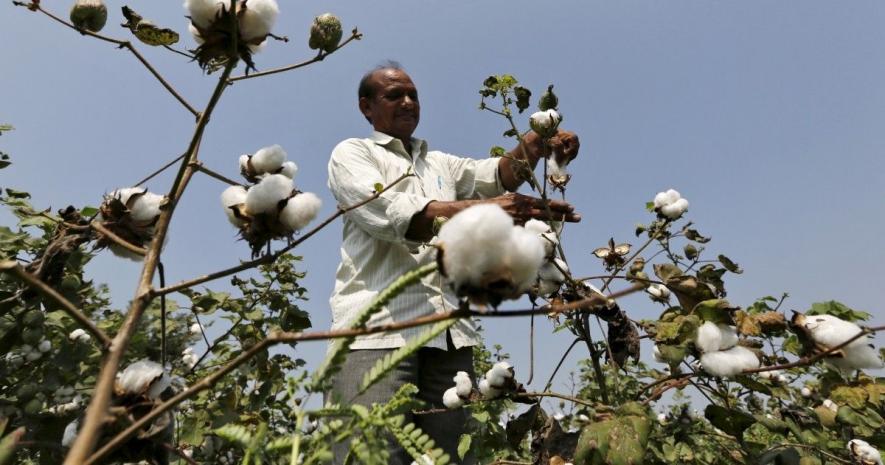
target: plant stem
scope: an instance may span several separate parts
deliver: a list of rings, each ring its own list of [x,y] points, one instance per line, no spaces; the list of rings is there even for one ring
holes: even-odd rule
[[[318,55],[311,59],[295,64],[260,72],[250,74],[246,74],[230,78],[227,82],[232,85],[234,82],[264,76],[280,73],[296,69],[321,61],[326,57],[339,50],[354,40],[360,40],[363,35],[354,29],[350,37],[340,44],[333,50],[329,52],[320,51]]]

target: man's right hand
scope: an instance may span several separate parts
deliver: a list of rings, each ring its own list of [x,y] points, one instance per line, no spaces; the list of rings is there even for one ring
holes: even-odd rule
[[[545,201],[539,198],[532,197],[517,193],[508,193],[503,195],[489,199],[482,202],[495,204],[499,206],[512,217],[516,223],[522,224],[531,219],[535,219],[547,221],[555,221],[578,222],[582,219],[580,214],[574,212],[574,206],[564,201],[548,199],[545,206]]]

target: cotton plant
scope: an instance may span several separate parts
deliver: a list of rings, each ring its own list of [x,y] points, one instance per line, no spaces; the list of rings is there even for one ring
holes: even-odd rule
[[[99,208],[101,224],[116,236],[134,247],[143,248],[148,245],[154,234],[154,227],[158,219],[165,201],[165,196],[151,192],[146,189],[138,187],[119,188],[106,196]],[[108,247],[115,255],[137,261],[141,261],[143,256],[132,251],[108,237],[104,237],[99,232],[98,247]]]
[[[721,377],[729,377],[739,374],[744,371],[759,368],[760,360],[752,350],[737,344],[739,339],[735,327],[728,325],[706,321],[698,328],[695,340],[695,345],[701,353],[700,359],[701,367],[708,374]]]
[[[443,224],[438,235],[439,240],[441,271],[448,279],[457,294],[468,298],[475,303],[496,306],[503,300],[516,298],[528,291],[535,282],[545,255],[545,246],[537,235],[521,226],[514,225],[513,220],[500,206],[488,204],[478,204],[462,211]]]
[[[862,328],[856,324],[828,314],[818,315],[808,315],[797,312],[792,316],[791,325],[796,331],[808,351],[815,353],[830,351],[843,344],[850,339],[862,333]],[[879,369],[885,366],[872,341],[872,335],[865,335],[856,339],[825,357],[825,362],[847,375],[856,370],[871,369]]]
[[[239,229],[241,234],[251,246],[254,255],[272,239],[288,237],[295,232],[304,228],[315,218],[321,206],[321,200],[314,193],[297,191],[293,179],[297,172],[297,167],[294,162],[288,161],[286,152],[278,144],[258,150],[254,155],[242,155],[239,159],[240,172],[246,179],[254,184],[248,187],[237,185],[228,187],[221,195],[221,203],[230,223]]]
[[[233,12],[229,11],[230,2],[226,0],[185,0],[184,5],[189,20],[188,29],[198,46],[194,52],[197,60],[202,67],[210,72],[227,62],[232,45],[231,15],[235,15],[237,24],[237,54],[247,65],[247,69],[255,68],[251,56],[261,50],[268,37],[273,37],[272,30],[279,14],[279,7],[276,0],[236,0]]]

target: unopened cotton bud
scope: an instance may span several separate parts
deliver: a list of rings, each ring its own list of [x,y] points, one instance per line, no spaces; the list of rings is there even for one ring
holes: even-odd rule
[[[252,41],[265,38],[271,31],[279,13],[279,8],[276,0],[245,0],[245,10],[238,12],[239,22],[239,33],[243,40],[247,41]]]
[[[100,0],[77,0],[72,7],[70,14],[71,23],[78,29],[89,31],[95,33],[99,32],[103,28],[106,23],[107,17],[107,9],[104,3]]]
[[[91,340],[91,336],[84,329],[78,328],[71,332],[68,336],[70,340],[78,342],[87,342]]]
[[[286,161],[282,166],[279,173],[293,180],[296,173],[297,173],[298,169],[297,165],[291,161]]]
[[[464,403],[464,402],[457,392],[457,387],[453,387],[448,389],[444,392],[442,400],[446,408],[452,409],[461,407]]]
[[[469,376],[466,372],[462,371],[458,371],[453,379],[458,396],[464,399],[469,398],[473,387],[472,382]]]
[[[251,163],[256,174],[274,173],[281,169],[287,157],[286,153],[280,145],[273,145],[258,150],[251,158]]]
[[[558,126],[562,119],[560,115],[556,110],[551,109],[544,111],[539,111],[532,114],[529,121],[531,129],[543,137],[551,137],[556,134]]]
[[[245,203],[246,209],[250,214],[267,213],[276,213],[279,205],[280,201],[287,199],[293,190],[292,179],[278,173],[264,177],[257,185],[251,187],[247,192]]]
[[[289,230],[300,230],[305,228],[316,216],[320,208],[322,203],[320,198],[314,194],[309,192],[305,192],[296,195],[288,200],[286,205],[280,213],[280,220]]]
[[[336,49],[343,35],[342,25],[340,19],[329,13],[316,16],[310,30],[309,45],[310,49],[319,49],[327,53],[331,52]]]

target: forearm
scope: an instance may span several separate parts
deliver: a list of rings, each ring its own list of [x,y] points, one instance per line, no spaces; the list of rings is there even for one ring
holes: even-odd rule
[[[541,156],[540,138],[533,132],[529,132],[515,148],[509,151],[507,155],[500,158],[498,166],[499,174],[503,187],[508,191],[515,192],[526,179],[530,171],[534,170]]]
[[[434,220],[438,217],[450,218],[459,212],[467,208],[480,202],[479,200],[460,200],[456,201],[433,201],[427,204],[423,210],[413,216],[406,234],[406,239],[414,241],[427,242],[434,236],[433,226]]]

